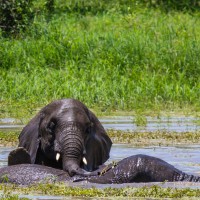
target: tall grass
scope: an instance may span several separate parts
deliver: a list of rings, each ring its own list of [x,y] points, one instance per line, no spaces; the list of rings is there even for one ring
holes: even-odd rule
[[[168,109],[183,108],[188,105],[192,109],[199,110],[200,102],[200,23],[198,15],[190,15],[186,13],[178,12],[165,13],[158,10],[146,9],[138,9],[124,14],[117,12],[93,15],[87,14],[83,16],[64,13],[65,12],[54,14],[48,22],[43,15],[38,15],[35,19],[34,23],[27,32],[17,39],[7,39],[0,36],[0,82],[1,102],[11,101],[15,101],[23,103],[27,101],[44,104],[54,99],[71,97],[79,99],[91,107],[99,107],[104,111],[112,109],[128,110],[141,109]]]

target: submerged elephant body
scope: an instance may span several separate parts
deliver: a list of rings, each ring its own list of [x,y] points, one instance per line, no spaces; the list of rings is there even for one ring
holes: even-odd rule
[[[60,100],[54,101],[43,108],[41,110],[24,128],[20,134],[19,139],[19,147],[24,147],[28,152],[30,156],[32,164],[39,164],[65,170],[72,176],[75,174],[80,174],[84,175],[98,168],[98,166],[103,164],[109,157],[110,150],[112,143],[98,119],[84,104],[77,100],[73,99],[64,99]],[[17,164],[22,164],[15,159],[15,163],[9,163],[10,165]]]
[[[89,177],[88,180],[91,182],[104,184],[105,183],[109,184],[116,183],[114,184],[128,183],[151,182],[162,182],[167,181],[172,182],[179,181],[200,182],[200,177],[192,175],[189,175],[176,168],[172,165],[168,163],[161,159],[155,157],[139,154],[137,155],[131,156],[122,160],[118,162],[116,166],[112,167],[102,175],[100,176]]]
[[[145,155],[135,155],[124,159],[117,163],[113,165],[111,164],[107,166],[99,171],[99,175],[91,176],[86,177],[81,175],[75,175],[72,177],[65,171],[45,166],[33,164],[22,164],[5,167],[0,169],[0,182],[6,182],[18,184],[23,185],[27,185],[35,183],[55,182],[64,181],[86,181],[94,183],[107,184],[115,184],[141,182],[160,182],[167,181],[172,182],[179,181],[200,182],[200,177],[189,175],[177,169],[173,166],[166,162],[160,159],[153,157]]]
[[[50,183],[70,180],[70,177],[68,173],[62,170],[46,166],[34,164],[17,164],[19,165],[14,165],[6,167],[1,168],[0,171],[0,182],[3,183],[11,183],[19,185],[28,185],[38,183]]]

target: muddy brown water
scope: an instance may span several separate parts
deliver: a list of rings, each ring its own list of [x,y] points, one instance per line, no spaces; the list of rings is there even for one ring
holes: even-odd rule
[[[106,162],[118,161],[129,156],[137,154],[144,154],[154,156],[162,159],[177,167],[179,169],[183,171],[191,174],[200,175],[200,145],[184,145],[160,147],[161,146],[136,147],[131,145],[113,144],[110,155],[110,159]],[[161,130],[176,132],[188,132],[186,131],[194,132],[200,130],[200,118],[190,117],[161,117],[159,118],[147,117],[147,123],[143,126],[137,126],[134,122],[134,117],[114,117],[110,118],[106,117],[107,118],[99,118],[105,129],[113,129],[125,131],[127,130],[136,131],[163,131]],[[21,130],[23,126],[20,121],[10,118],[6,118],[4,119],[0,119],[0,131]],[[0,147],[0,167],[7,165],[7,158],[9,153],[14,147]],[[200,184],[192,183],[165,183],[162,187],[181,187],[200,188]],[[136,184],[131,184],[107,185],[95,184],[96,187],[100,188],[111,187],[116,187],[118,188],[128,186],[136,187],[140,187],[146,185],[150,185],[153,183],[144,183]],[[25,196],[27,197],[37,199],[61,199],[64,197],[44,196],[39,196]],[[94,184],[77,183],[73,183],[72,186],[87,187],[94,186]],[[71,197],[64,199],[72,199]],[[75,199],[80,199],[78,198],[72,198]]]

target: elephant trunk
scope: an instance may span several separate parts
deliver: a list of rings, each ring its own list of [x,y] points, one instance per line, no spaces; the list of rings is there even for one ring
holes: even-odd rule
[[[82,136],[82,132],[81,128],[78,127],[77,124],[71,123],[73,124],[68,125],[61,133],[60,137],[60,141],[62,152],[61,151],[62,156],[63,168],[66,172],[67,170],[71,177],[72,176],[75,174],[81,174],[85,172],[80,166],[81,164],[81,160],[83,159],[84,149],[84,142]]]

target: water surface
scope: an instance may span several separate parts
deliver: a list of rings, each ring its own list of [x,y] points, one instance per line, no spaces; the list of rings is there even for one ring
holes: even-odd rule
[[[150,132],[157,131],[169,131],[182,132],[195,131],[200,130],[200,127],[199,118],[191,117],[146,117],[146,124],[142,126],[138,126],[135,121],[135,118],[126,116],[127,117],[120,117],[104,118],[100,119],[105,129],[114,129],[118,130],[127,131],[126,130],[143,132],[144,131],[152,131]]]
[[[143,126],[138,126],[135,121],[136,120],[134,117],[126,116],[121,116],[116,117],[110,117],[100,118],[100,120],[103,125],[105,129],[113,129],[125,131],[129,130],[130,131],[152,131],[150,132],[157,131],[170,131],[181,132],[196,131],[200,130],[200,118],[194,117],[183,117],[185,116],[177,117],[146,117],[147,123]],[[0,119],[0,130],[21,130],[24,126],[20,121],[13,118],[3,118],[5,119]]]
[[[188,173],[192,173],[199,174],[200,176],[200,158],[199,154],[200,150],[200,145],[192,145],[177,146],[169,147],[171,146],[165,147],[154,146],[144,147],[140,147],[140,148],[129,145],[119,144],[113,144],[110,154],[110,158],[106,163],[110,163],[113,161],[118,161],[124,158],[134,155],[139,154],[143,154],[157,157],[162,159],[166,161],[175,166],[181,170]],[[0,167],[7,166],[7,158],[10,151],[14,149],[14,147],[0,147]]]

